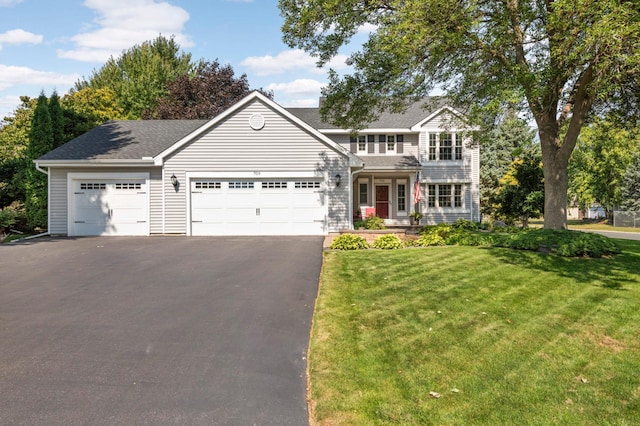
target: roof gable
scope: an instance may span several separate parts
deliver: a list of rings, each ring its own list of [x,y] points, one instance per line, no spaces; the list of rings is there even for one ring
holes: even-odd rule
[[[156,165],[162,165],[166,158],[189,143],[211,130],[217,125],[235,114],[254,101],[258,101],[264,104],[295,124],[311,134],[329,148],[349,158],[351,166],[362,166],[362,160],[312,127],[307,123],[285,109],[278,104],[255,90],[237,103],[181,139],[153,158]]]

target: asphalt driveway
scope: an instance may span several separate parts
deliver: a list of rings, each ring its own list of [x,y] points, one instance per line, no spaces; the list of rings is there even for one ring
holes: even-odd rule
[[[161,237],[137,238],[114,237],[110,238],[48,239],[0,246],[0,424],[43,425],[57,424],[74,425],[307,425],[305,365],[310,325],[321,264],[322,238],[207,238]]]

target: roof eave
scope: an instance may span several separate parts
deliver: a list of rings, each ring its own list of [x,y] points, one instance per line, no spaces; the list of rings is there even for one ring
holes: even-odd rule
[[[154,166],[154,161],[150,158],[148,159],[93,159],[71,160],[32,160],[36,165],[42,167],[79,167],[88,165],[94,167],[127,167]]]

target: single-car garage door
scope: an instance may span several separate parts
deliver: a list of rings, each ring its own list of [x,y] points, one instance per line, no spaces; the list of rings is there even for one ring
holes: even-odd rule
[[[307,179],[303,180],[272,179],[264,180],[236,179],[191,179],[191,235],[324,235],[326,231],[325,195],[322,180]]]
[[[73,201],[70,235],[79,236],[110,235],[148,235],[148,218],[146,181],[142,179],[128,179],[116,180],[95,179],[91,180],[73,180]]]

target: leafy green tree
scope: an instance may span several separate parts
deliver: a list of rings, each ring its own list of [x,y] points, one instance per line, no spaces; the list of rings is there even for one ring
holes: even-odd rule
[[[65,127],[63,110],[60,102],[60,98],[55,90],[54,91],[49,99],[48,107],[51,120],[53,143],[53,147],[55,148],[63,144],[68,141],[65,137],[64,128]]]
[[[283,39],[291,47],[299,47],[317,57],[319,66],[326,65],[363,27],[374,28],[362,48],[351,55],[348,62],[353,68],[353,73],[342,76],[331,70],[322,110],[325,118],[345,128],[360,129],[384,110],[401,110],[408,102],[428,95],[434,87],[441,87],[456,105],[468,106],[467,114],[474,122],[495,113],[514,100],[524,99],[521,105],[530,112],[537,124],[544,166],[545,186],[545,228],[565,228],[568,181],[568,162],[581,129],[593,111],[619,107],[632,117],[640,105],[640,57],[639,53],[640,11],[636,1],[604,0],[491,0],[477,1],[407,0],[340,0],[278,0],[283,19]]]
[[[21,102],[12,115],[5,117],[0,128],[0,208],[4,208],[15,202],[24,203],[25,196],[26,169],[25,164],[26,152],[29,141],[29,136],[36,100],[22,95]]]
[[[587,208],[596,202],[604,208],[607,218],[612,219],[611,211],[622,201],[622,183],[625,173],[633,158],[633,154],[640,151],[640,138],[632,132],[621,127],[619,123],[602,118],[596,118],[592,124],[584,128],[573,153],[569,165],[569,173],[570,179],[569,194],[574,197],[580,207]]]
[[[115,95],[116,107],[122,109],[126,117],[130,119],[140,119],[144,110],[155,108],[156,101],[168,93],[166,85],[179,76],[190,73],[193,67],[191,60],[191,55],[180,51],[180,47],[173,39],[160,36],[155,39],[135,46],[125,51],[116,60],[112,57],[98,70],[94,70],[88,80],[77,81],[74,91],[78,91],[88,88],[97,89],[108,88],[112,90]]]
[[[622,210],[640,212],[640,152],[637,152],[634,156],[632,161],[625,174],[623,179],[622,190],[622,204],[621,206]]]
[[[114,91],[107,87],[95,89],[88,87],[65,95],[62,99],[62,105],[65,117],[65,139],[70,140],[109,120],[121,120],[126,118],[123,109],[117,105]]]
[[[527,149],[531,148],[535,142],[535,131],[530,128],[526,121],[518,117],[512,110],[504,118],[492,131],[482,134],[480,145],[480,172],[481,208],[483,213],[494,217],[496,213],[493,201],[500,186],[500,181],[508,171],[516,159]]]
[[[193,75],[187,74],[181,75],[167,85],[169,93],[158,101],[154,108],[146,111],[142,117],[146,119],[211,119],[244,97],[251,92],[246,74],[236,77],[230,65],[220,66],[217,60],[212,62],[201,61],[197,66]],[[263,94],[272,99],[273,94],[261,90]]]
[[[544,212],[544,176],[539,149],[531,148],[524,151],[520,157],[514,160],[505,176],[500,181],[500,186],[494,198],[496,213],[508,223],[512,223],[517,220],[521,221],[523,227],[528,227],[529,218],[539,217]]]
[[[26,193],[26,200],[25,205],[28,222],[31,227],[46,228],[47,224],[47,176],[36,170],[32,160],[36,159],[48,152],[54,148],[54,140],[51,117],[49,112],[48,99],[42,91],[34,111],[32,123],[29,135],[29,144],[26,151],[26,168],[27,172]]]

